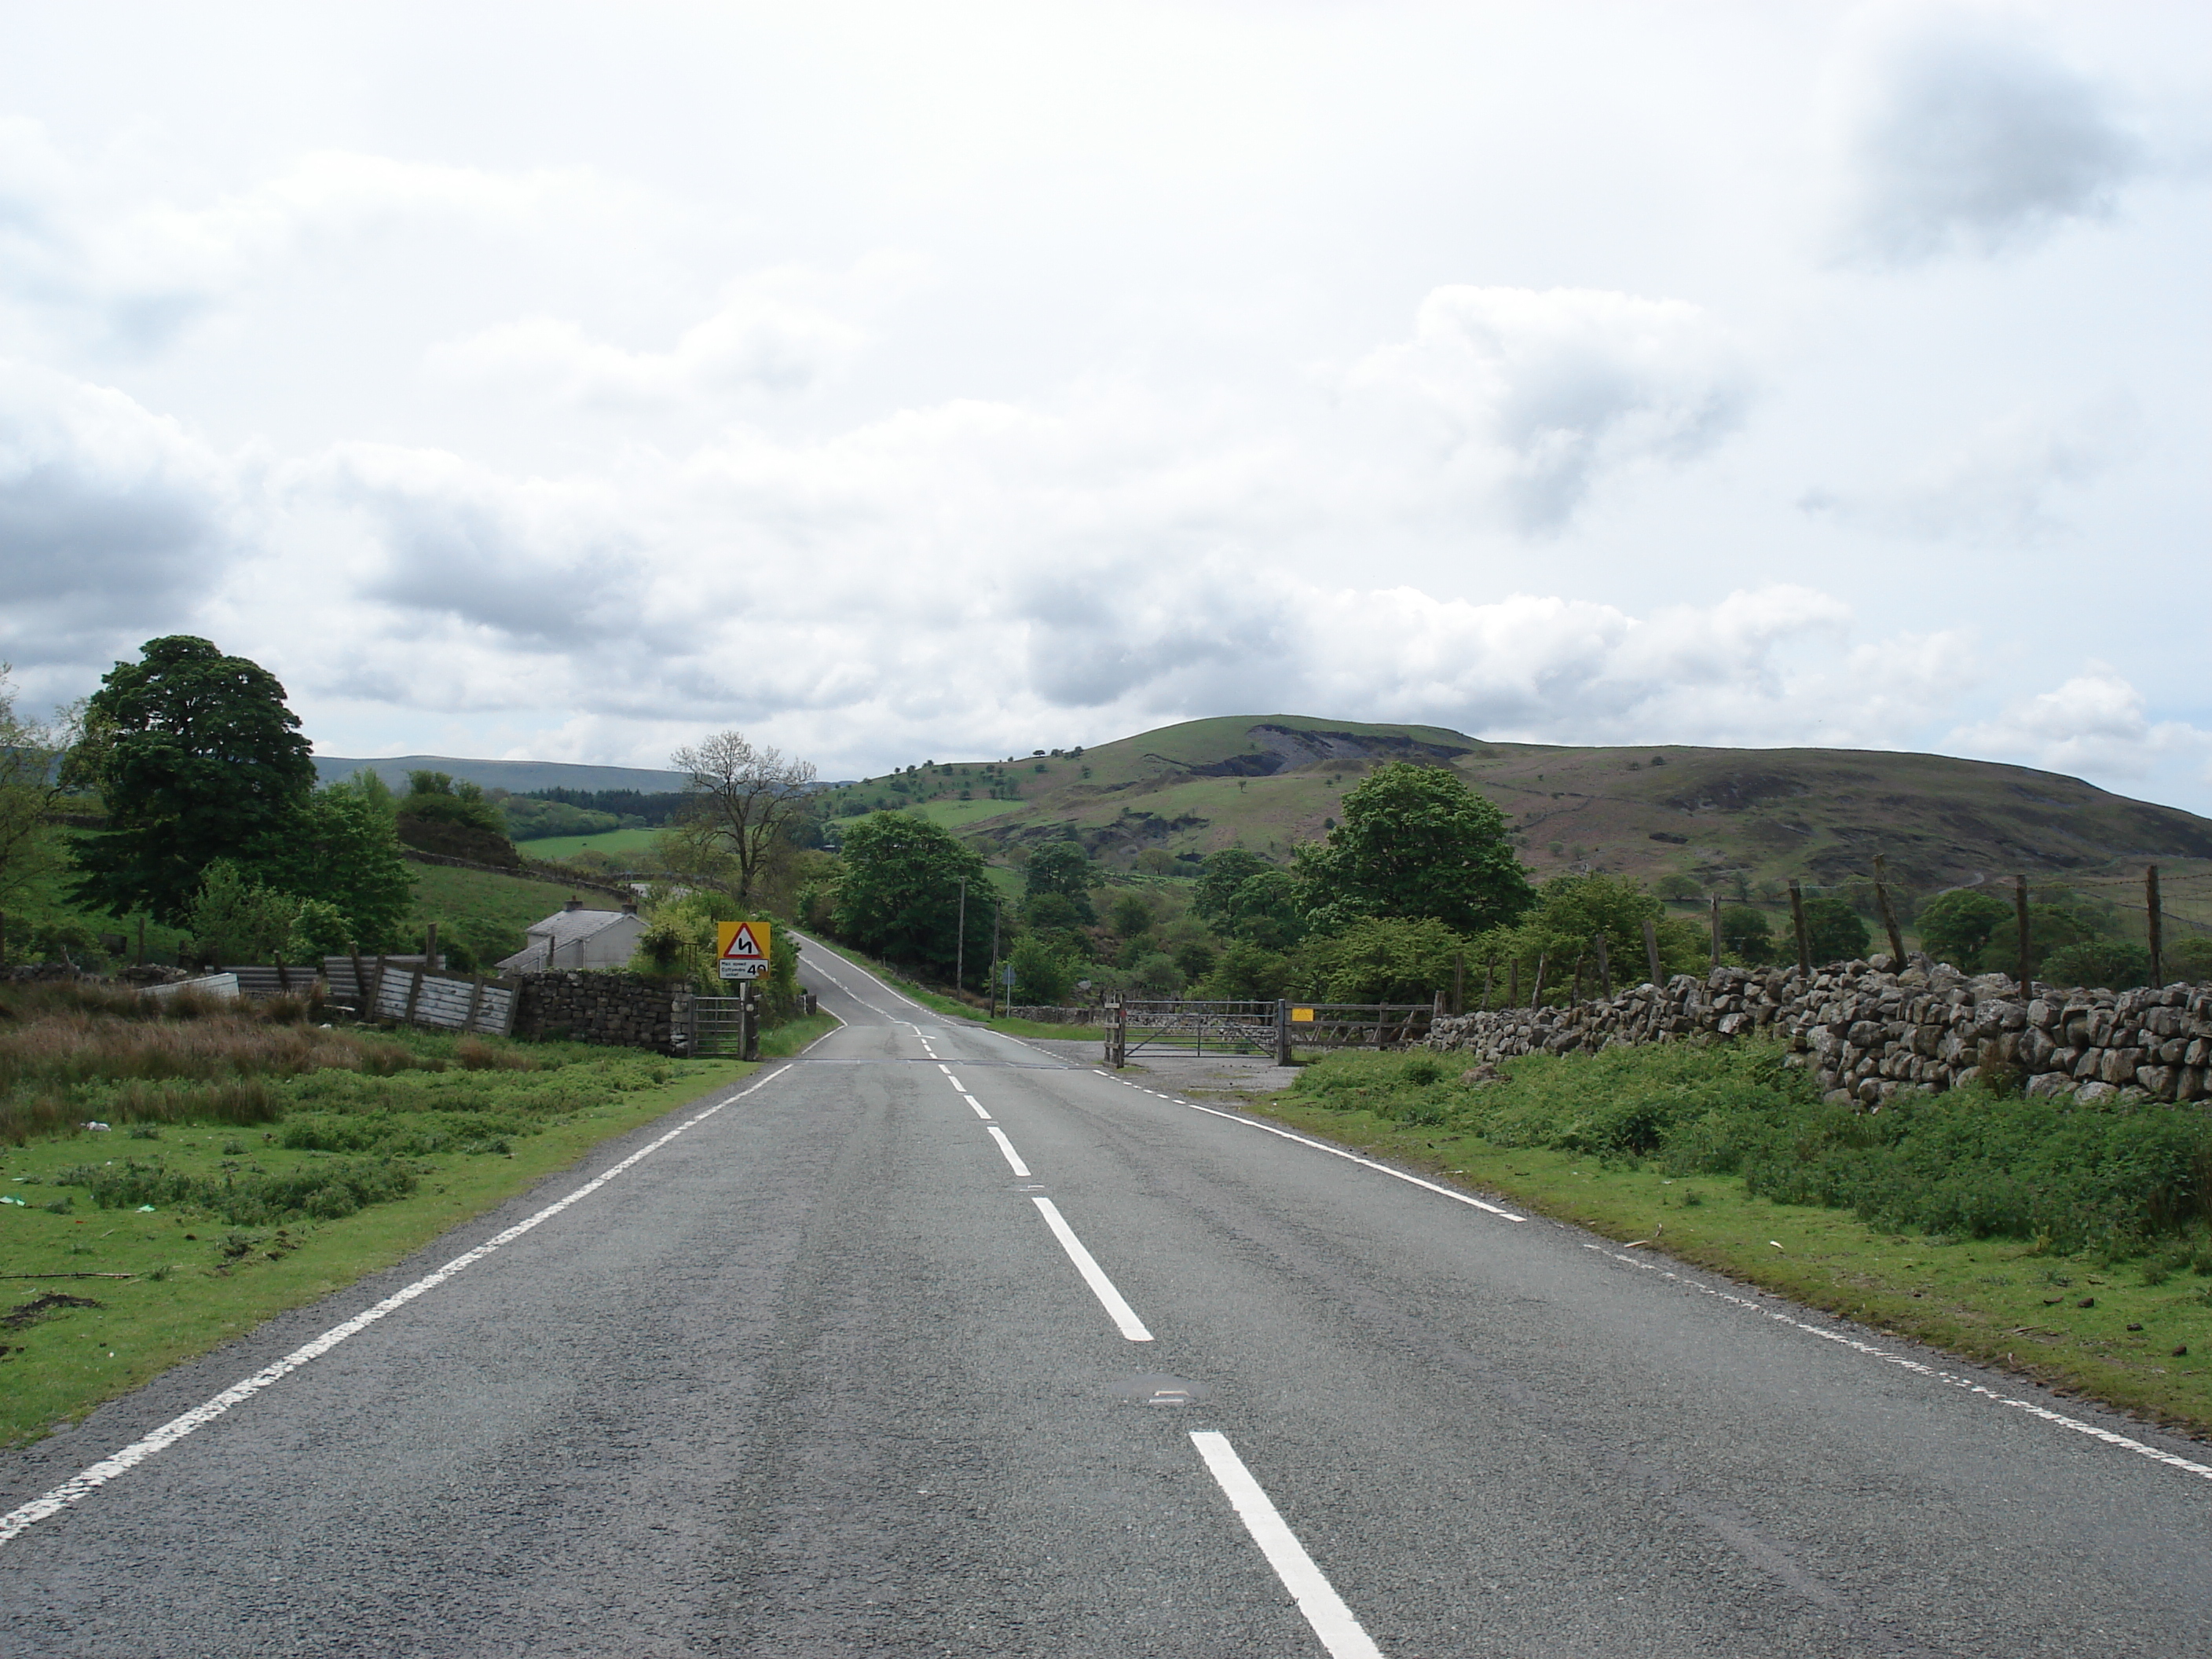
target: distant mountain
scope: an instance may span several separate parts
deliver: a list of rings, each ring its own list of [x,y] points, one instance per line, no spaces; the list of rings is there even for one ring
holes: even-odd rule
[[[356,759],[317,755],[315,763],[320,781],[335,781],[365,769],[374,772],[396,790],[405,791],[407,773],[415,770],[437,770],[488,788],[498,787],[518,794],[556,787],[587,791],[631,789],[647,793],[682,790],[687,781],[683,774],[629,768],[522,761],[484,760],[433,756],[413,756],[372,759]]]
[[[1650,879],[1677,872],[1712,888],[1794,877],[1827,884],[1863,877],[1881,852],[1901,887],[1919,893],[2025,873],[2032,879],[2119,873],[2154,859],[2176,865],[2212,859],[2212,821],[2177,809],[2129,799],[2072,778],[2014,766],[1922,754],[1826,749],[1739,750],[1665,744],[1591,748],[1492,742],[1442,727],[1370,724],[1285,715],[1245,715],[1188,721],[1062,756],[952,763],[953,770],[888,775],[838,787],[834,798],[845,812],[912,803],[974,842],[1000,848],[1074,833],[1097,857],[1121,863],[1152,848],[1183,858],[1236,843],[1273,856],[1326,835],[1343,793],[1376,763],[1399,757],[1449,766],[1504,811],[1522,859],[1540,877],[1584,866]]]

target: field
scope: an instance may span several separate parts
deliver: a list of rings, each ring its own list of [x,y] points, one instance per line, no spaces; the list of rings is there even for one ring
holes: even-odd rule
[[[632,860],[649,853],[659,831],[642,827],[614,830],[593,836],[553,837],[516,842],[517,847],[526,859],[562,861],[584,851],[599,852],[618,860]]]
[[[435,866],[410,865],[415,897],[405,927],[417,950],[424,925],[434,919],[441,924],[441,939],[465,942],[483,967],[524,948],[526,928],[562,908],[574,890],[559,884]],[[612,908],[612,902],[597,894],[586,894],[586,902],[596,908]]]

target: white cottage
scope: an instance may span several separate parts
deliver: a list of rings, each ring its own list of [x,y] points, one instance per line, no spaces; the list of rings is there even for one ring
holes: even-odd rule
[[[586,909],[580,899],[571,897],[562,909],[526,929],[526,948],[496,964],[502,973],[623,968],[629,963],[645,926],[635,902],[625,902],[619,910]]]

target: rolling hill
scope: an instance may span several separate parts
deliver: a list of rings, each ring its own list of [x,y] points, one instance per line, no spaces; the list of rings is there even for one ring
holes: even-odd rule
[[[682,790],[687,781],[682,774],[641,769],[568,763],[420,756],[374,758],[349,758],[318,755],[314,757],[319,780],[324,783],[337,781],[362,769],[372,770],[392,788],[404,792],[410,770],[434,770],[489,788],[502,788],[519,794],[556,787],[586,792],[630,788],[647,794]]]
[[[1327,834],[1343,794],[1377,763],[1402,757],[1450,767],[1504,811],[1525,861],[1539,877],[1584,867],[1650,880],[1677,872],[1713,889],[1790,878],[1832,886],[1865,876],[1881,852],[1902,891],[1920,894],[2025,873],[2032,881],[2123,876],[2157,860],[2184,879],[2212,857],[2212,819],[2112,794],[2078,780],[2014,766],[1921,754],[1826,749],[1741,750],[1673,745],[1590,748],[1492,742],[1447,729],[1267,715],[1222,717],[1181,723],[1089,749],[1006,761],[951,763],[842,786],[830,793],[840,812],[910,805],[973,842],[998,851],[1073,832],[1098,860],[1125,866],[1154,848],[1182,860],[1231,844],[1274,855]]]

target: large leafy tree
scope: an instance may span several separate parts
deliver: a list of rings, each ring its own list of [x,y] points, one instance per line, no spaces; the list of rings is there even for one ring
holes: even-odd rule
[[[1025,898],[1034,914],[1050,914],[1053,926],[1091,925],[1098,919],[1090,894],[1094,877],[1093,866],[1079,844],[1070,840],[1047,844],[1032,852],[1026,870]],[[1060,905],[1038,906],[1034,902],[1056,898],[1065,902]]]
[[[0,908],[50,866],[52,843],[40,830],[46,817],[64,793],[64,763],[73,741],[79,710],[62,709],[54,722],[42,722],[17,714],[8,664],[0,661]]]
[[[882,811],[846,828],[842,842],[843,868],[833,909],[840,938],[891,961],[929,967],[951,974],[958,942],[959,883],[969,883],[967,963],[971,971],[987,965],[992,935],[992,893],[982,858],[940,827],[908,812]]]
[[[1866,922],[1845,901],[1831,894],[1804,899],[1803,907],[1810,959],[1815,967],[1865,957],[1872,939]]]
[[[1957,889],[1939,895],[1922,908],[1916,921],[1923,949],[1932,957],[1971,973],[1984,966],[1984,953],[2002,929],[2017,954],[2016,915],[2013,905],[1992,895],[1967,889]]]
[[[315,793],[304,805],[296,829],[265,866],[270,886],[321,902],[334,909],[344,942],[361,951],[380,951],[396,945],[411,900],[412,884],[389,812],[359,788],[341,785]]]
[[[1358,917],[1431,919],[1471,933],[1512,921],[1528,907],[1533,896],[1525,872],[1512,854],[1503,814],[1449,770],[1395,761],[1378,768],[1343,798],[1344,820],[1322,845],[1299,848],[1294,864],[1306,910],[1317,926],[1339,927]]]
[[[288,836],[296,834],[315,781],[310,746],[276,678],[249,659],[224,654],[207,640],[178,635],[148,641],[137,663],[115,665],[88,703],[83,765],[101,794],[109,828],[75,838],[70,851],[79,873],[73,896],[117,915],[143,908],[167,923],[183,922],[209,864],[225,857],[252,871],[283,854]]]

